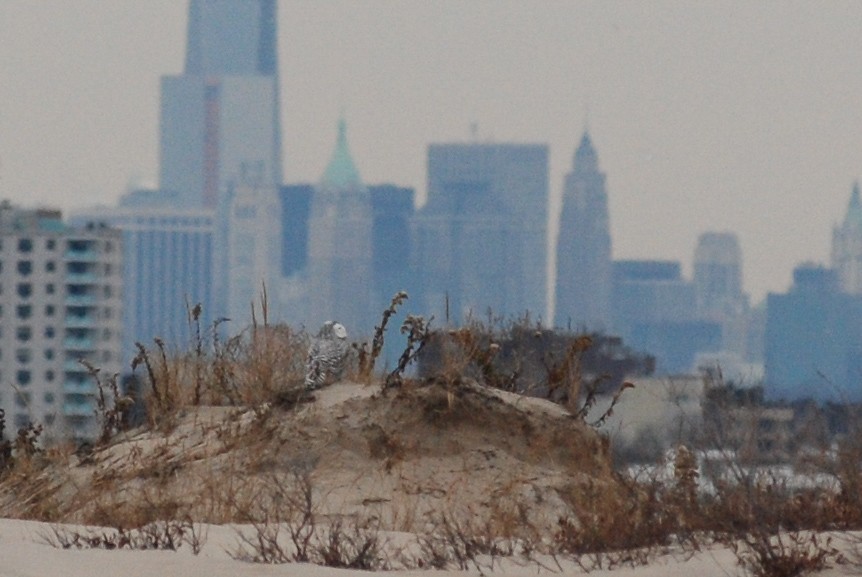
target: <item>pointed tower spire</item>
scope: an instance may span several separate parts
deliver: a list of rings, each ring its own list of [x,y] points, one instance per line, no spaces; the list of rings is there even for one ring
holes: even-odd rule
[[[346,134],[346,123],[343,117],[338,122],[338,136],[336,145],[321,181],[322,187],[341,190],[345,189],[362,188],[362,182],[349,149]]]
[[[576,172],[598,172],[598,161],[597,154],[590,138],[589,131],[585,129],[580,142],[573,159],[573,167]]]

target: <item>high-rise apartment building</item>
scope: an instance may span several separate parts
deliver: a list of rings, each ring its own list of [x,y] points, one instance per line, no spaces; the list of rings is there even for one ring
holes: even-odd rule
[[[428,187],[427,202],[411,221],[412,268],[416,282],[423,292],[420,309],[435,316],[439,322],[460,322],[470,315],[485,317],[489,310],[496,316],[520,315],[529,312],[535,319],[546,315],[548,187],[548,150],[546,145],[469,143],[465,144],[431,144],[428,150]]]
[[[20,428],[30,422],[44,424],[48,437],[93,438],[98,430],[95,413],[96,383],[80,360],[87,361],[105,376],[120,372],[122,319],[122,250],[120,232],[103,226],[72,227],[64,224],[59,210],[25,210],[3,203],[0,207],[0,406],[4,409],[10,427]]]
[[[605,185],[605,174],[599,171],[598,158],[589,135],[585,132],[574,155],[572,171],[565,176],[557,249],[555,325],[569,326],[591,330],[608,330],[610,322],[610,304],[612,284],[611,238],[609,228],[608,201]]]
[[[833,268],[837,274],[840,290],[848,294],[862,295],[862,200],[860,200],[860,188],[857,181],[853,187],[847,210],[842,224],[833,228],[832,252],[831,256]]]
[[[186,350],[190,344],[194,329],[189,320],[190,309],[199,303],[203,306],[200,321],[202,329],[209,328],[213,318],[212,274],[214,214],[212,210],[168,208],[157,199],[146,201],[151,196],[160,197],[159,191],[137,190],[124,195],[117,208],[98,207],[76,212],[69,220],[72,225],[82,227],[92,224],[110,226],[121,231],[123,258],[123,330],[122,349],[123,371],[128,373],[129,363],[136,353],[136,342],[152,347],[154,338],[161,338],[171,350]]]
[[[189,208],[214,208],[229,190],[231,183],[237,184],[245,171],[254,171],[262,177],[261,186],[275,187],[281,183],[281,153],[276,35],[276,0],[191,0],[189,5],[188,40],[184,74],[163,77],[161,85],[160,166],[160,189],[175,193],[179,205]]]
[[[368,189],[362,182],[348,147],[345,123],[342,119],[339,123],[337,143],[321,180],[314,193],[308,227],[309,232],[308,247],[308,270],[309,326],[315,328],[327,320],[334,320],[343,324],[352,336],[367,335],[373,331],[375,319],[372,297],[372,256],[373,246],[372,231],[373,221],[371,201]]]

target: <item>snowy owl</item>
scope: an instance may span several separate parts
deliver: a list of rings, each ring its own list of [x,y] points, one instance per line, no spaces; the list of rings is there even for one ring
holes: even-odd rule
[[[347,340],[347,330],[342,324],[332,321],[327,321],[322,325],[317,337],[313,338],[308,351],[306,370],[305,387],[307,391],[317,389],[338,379],[343,372],[346,358],[349,348]]]

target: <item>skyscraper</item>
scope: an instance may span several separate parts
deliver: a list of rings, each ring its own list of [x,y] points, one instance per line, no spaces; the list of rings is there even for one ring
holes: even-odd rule
[[[609,328],[612,281],[611,242],[609,226],[607,193],[605,187],[605,174],[599,171],[598,159],[588,132],[584,133],[573,158],[573,169],[565,177],[562,209],[556,255],[557,267],[555,319],[556,325],[593,330],[605,330]]]
[[[372,333],[374,320],[372,309],[372,212],[370,196],[367,187],[363,184],[348,147],[345,122],[341,120],[338,127],[338,137],[334,151],[313,197],[309,222],[309,326],[316,328],[329,319],[343,323],[353,337]]]
[[[832,253],[832,267],[837,273],[840,290],[846,293],[856,295],[862,295],[862,199],[860,199],[860,190],[859,183],[855,182],[853,187],[846,214],[842,224],[833,228]]]
[[[243,172],[254,171],[262,176],[262,186],[278,186],[281,182],[281,154],[276,37],[276,0],[191,0],[189,7],[188,42],[183,75],[163,77],[161,87],[160,189],[175,193],[180,205],[189,208],[214,208],[233,184],[238,183]]]
[[[741,359],[745,357],[747,350],[748,300],[742,289],[742,254],[736,234],[728,232],[708,232],[700,235],[694,254],[693,279],[695,289],[697,314],[700,319],[716,323],[721,327],[722,335],[722,351],[737,353]]]
[[[469,315],[484,316],[489,309],[495,315],[510,316],[529,312],[535,319],[546,313],[546,299],[548,191],[548,150],[546,145],[469,143],[465,144],[431,144],[428,150],[428,201],[412,220],[411,259],[417,285],[425,292],[419,309],[434,316],[441,322],[460,322]]]
[[[251,308],[253,302],[259,315],[262,306],[260,300],[265,292],[269,311],[280,310],[280,295],[282,280],[282,242],[280,198],[275,187],[261,184],[262,180],[245,174],[239,183],[231,185],[218,216],[220,229],[216,233],[215,277],[213,284],[218,299],[217,310],[235,322],[233,330],[239,330],[252,321]]]
[[[765,334],[765,367],[766,393],[768,398],[789,400],[808,399],[837,402],[859,402],[862,397],[862,296],[842,293],[834,270],[811,264],[802,264],[793,270],[793,285],[786,294],[769,294],[767,298],[767,316]]]
[[[189,309],[199,302],[202,306],[201,327],[208,328],[213,318],[212,279],[214,212],[206,209],[180,209],[164,206],[161,202],[150,203],[144,199],[149,196],[160,196],[158,191],[135,190],[125,195],[117,208],[93,208],[76,212],[69,220],[71,225],[81,227],[104,224],[122,230],[123,274],[123,336],[122,343],[123,367],[127,370],[136,353],[135,342],[149,346],[157,336],[172,350],[182,350],[190,345],[193,330],[188,318]]]

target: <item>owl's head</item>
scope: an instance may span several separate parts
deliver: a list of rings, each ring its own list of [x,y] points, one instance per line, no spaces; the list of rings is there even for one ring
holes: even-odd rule
[[[341,324],[334,321],[326,321],[320,329],[318,336],[324,338],[330,338],[347,339],[347,329]]]
[[[336,322],[332,326],[332,332],[335,337],[341,339],[347,339],[347,331],[345,327],[341,324]]]

